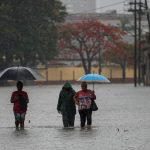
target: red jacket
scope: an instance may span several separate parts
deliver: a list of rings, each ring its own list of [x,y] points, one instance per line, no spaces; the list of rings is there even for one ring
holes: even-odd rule
[[[76,93],[74,97],[74,99],[76,103],[78,106],[78,110],[80,110],[89,109],[91,105],[91,99],[95,100],[96,98],[96,96],[93,91],[92,91],[88,89],[86,90],[81,90]]]
[[[14,103],[13,110],[14,112],[19,113],[23,113],[27,111],[27,109],[23,110],[21,107],[19,100],[19,95],[23,96],[24,100],[26,100],[27,104],[29,101],[28,96],[26,92],[24,91],[14,91],[12,94],[11,99],[11,103]]]

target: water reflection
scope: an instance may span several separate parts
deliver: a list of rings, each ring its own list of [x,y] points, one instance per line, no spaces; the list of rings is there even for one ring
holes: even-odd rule
[[[40,150],[47,150],[51,149],[58,150],[101,150],[112,150],[131,149],[131,146],[138,147],[139,143],[142,145],[143,144],[150,139],[150,116],[150,103],[149,99],[150,95],[149,88],[136,88],[136,89],[132,86],[127,84],[124,85],[120,84],[116,85],[96,85],[97,103],[102,108],[93,114],[93,127],[90,129],[81,129],[79,125],[80,124],[79,115],[76,115],[75,128],[73,129],[63,129],[62,124],[61,116],[58,115],[56,108],[58,96],[59,91],[61,86],[44,86],[40,87],[36,86],[30,86],[24,88],[29,93],[30,101],[28,110],[26,118],[25,129],[22,131],[16,131],[14,127],[14,118],[12,110],[12,106],[10,103],[10,95],[13,90],[13,87],[5,87],[0,89],[0,150],[33,150],[31,149]],[[74,85],[76,90],[80,88],[78,85]],[[149,150],[148,143],[144,150]]]
[[[24,138],[29,137],[29,133],[30,133],[29,129],[15,129],[14,127],[13,132],[13,136],[17,138]]]
[[[82,129],[79,127],[75,127],[73,128],[57,128],[57,134],[59,137],[66,138],[70,140],[76,139],[77,137],[80,138],[78,137],[85,138],[93,138],[97,136],[98,132],[98,127],[93,127],[89,129],[90,128],[86,128]]]

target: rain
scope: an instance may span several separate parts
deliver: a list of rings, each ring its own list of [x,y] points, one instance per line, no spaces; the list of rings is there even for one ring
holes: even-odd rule
[[[24,90],[28,92],[29,97],[30,101],[26,117],[25,125],[25,129],[17,131],[14,124],[14,118],[12,109],[12,105],[10,102],[10,98],[11,92],[15,90],[16,86],[6,87],[0,87],[0,123],[0,144],[1,150],[20,150],[18,149],[27,150],[35,149],[38,150],[46,150],[50,149],[59,150],[89,150],[93,149],[97,150],[101,149],[106,150],[149,150],[150,144],[150,103],[149,98],[150,96],[149,87],[139,87],[135,88],[132,84],[95,84],[95,92],[97,96],[96,102],[99,108],[100,109],[92,114],[93,118],[93,124],[91,129],[86,128],[82,130],[80,127],[79,115],[77,111],[75,122],[75,126],[74,129],[64,129],[63,127],[61,115],[57,113],[56,106],[57,106],[58,94],[62,86],[62,85],[33,86],[24,86]],[[73,84],[73,87],[76,91],[80,89],[80,84]],[[88,84],[88,88],[92,88],[92,84]]]
[[[149,9],[147,0],[143,1],[133,0],[118,2],[116,0],[110,3],[109,0],[91,0],[80,0],[76,1],[70,0],[44,0],[29,0],[16,1],[8,0],[1,0],[0,5],[0,25],[1,29],[0,34],[0,150],[103,150],[150,150],[150,49],[150,18]],[[59,94],[64,82],[70,81],[74,90],[77,91],[81,88],[80,83],[87,80],[80,78],[87,74],[99,76],[104,76],[109,79],[103,84],[96,79],[88,80],[88,89],[93,90],[96,95],[96,102],[98,110],[92,112],[92,127],[80,128],[80,118],[77,106],[76,108],[75,125],[71,128],[63,128],[62,115],[58,113],[57,106]],[[13,105],[10,100],[12,92],[16,90],[15,83],[19,80],[24,81],[24,86],[23,90],[27,92],[29,100],[25,122],[25,127],[16,129],[15,124],[15,119],[13,111]],[[38,76],[33,79],[27,75],[28,73]],[[12,69],[11,74],[4,72],[10,69]],[[20,70],[25,70],[28,72],[23,74]],[[122,7],[127,6],[127,11]],[[42,79],[38,79],[39,73]],[[13,70],[17,70],[14,75]]]

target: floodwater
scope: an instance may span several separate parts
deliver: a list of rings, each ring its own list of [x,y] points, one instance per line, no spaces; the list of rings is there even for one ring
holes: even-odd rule
[[[97,96],[97,100],[96,101],[99,107],[99,111],[93,112],[93,127],[90,129],[86,129],[81,130],[80,127],[79,115],[77,112],[75,123],[75,129],[64,129],[62,125],[61,115],[57,113],[56,107],[58,98],[58,95],[62,85],[36,86],[25,86],[24,88],[28,93],[30,100],[28,111],[26,116],[25,129],[20,131],[16,131],[14,127],[14,117],[12,111],[12,105],[10,101],[11,92],[16,89],[14,86],[10,87],[0,87],[0,150],[33,150],[31,149],[40,150],[108,150],[150,150],[150,87],[143,87],[143,86],[135,88],[133,84],[95,84],[95,92]],[[80,85],[73,85],[74,89],[76,90],[80,89]],[[92,88],[92,84],[87,87]]]

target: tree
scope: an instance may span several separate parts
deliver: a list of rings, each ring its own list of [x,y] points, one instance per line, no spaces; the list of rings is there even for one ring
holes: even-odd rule
[[[105,57],[106,61],[117,64],[119,64],[122,70],[122,78],[124,82],[126,78],[126,66],[129,65],[133,65],[133,45],[131,44],[126,43],[122,42],[118,42],[117,47],[115,47],[112,49],[108,49],[106,50],[104,56],[105,54]]]
[[[82,21],[65,24],[60,27],[59,25],[59,27],[60,37],[58,42],[58,46],[62,55],[66,54],[67,52],[67,56],[71,57],[71,55],[78,54],[81,59],[84,70],[86,74],[91,73],[91,69],[92,63],[95,60],[99,60],[103,57],[101,55],[105,50],[105,49],[116,46],[115,42],[120,40],[122,39],[121,37],[124,33],[120,30],[117,28],[106,25],[97,20],[84,20],[86,21]]]
[[[6,66],[11,66],[14,60],[19,60],[22,65],[35,66],[36,62],[37,56],[40,61],[44,63],[55,56],[57,52],[56,46],[56,42],[58,37],[57,33],[56,24],[63,22],[66,14],[65,8],[59,0],[0,0],[0,29],[1,27],[0,36],[0,55],[6,55],[6,62],[7,62]]]

